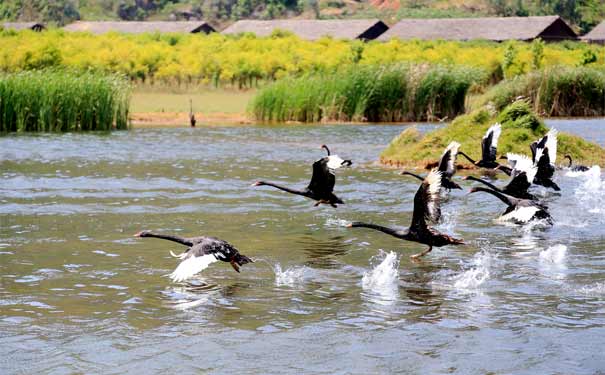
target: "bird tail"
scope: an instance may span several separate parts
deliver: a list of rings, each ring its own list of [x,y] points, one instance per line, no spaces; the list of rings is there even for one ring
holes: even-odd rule
[[[254,263],[254,261],[245,255],[237,254],[233,259],[234,262],[241,266],[248,263]]]

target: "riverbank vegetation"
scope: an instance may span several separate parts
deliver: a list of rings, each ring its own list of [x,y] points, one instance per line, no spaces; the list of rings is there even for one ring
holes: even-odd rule
[[[516,98],[520,97],[529,98],[535,111],[545,116],[605,116],[605,70],[583,67],[572,68],[568,67],[552,67],[503,81],[488,90],[486,94],[477,101],[481,105],[492,103],[498,110],[502,109]]]
[[[483,70],[492,83],[551,66],[605,66],[605,47],[575,42],[567,42],[546,44],[521,42],[497,43],[482,41],[465,42],[447,41],[397,41],[364,43],[326,38],[316,41],[306,41],[284,32],[276,32],[272,37],[258,38],[252,35],[226,36],[217,33],[209,35],[160,34],[156,33],[143,35],[71,33],[55,30],[42,33],[5,31],[0,32],[0,71],[10,72],[51,67],[83,69],[122,74],[137,83],[183,86],[201,85],[230,86],[244,88],[287,77],[298,77],[313,73],[331,73],[350,66],[381,65],[404,62],[437,64],[447,66],[465,66]]]
[[[91,72],[77,72],[58,70],[44,70],[13,73],[0,73],[0,132],[29,131],[76,131],[122,129],[128,128],[128,118],[130,90],[128,81],[121,77]]]
[[[483,80],[482,70],[473,68],[432,66],[425,64],[399,64],[388,66],[377,65],[363,66],[342,70],[332,74],[315,74],[292,79],[283,79],[261,89],[251,104],[251,111],[256,119],[262,121],[291,121],[310,122],[347,121],[392,122],[433,120],[439,118],[452,118],[464,111],[466,94],[471,86]]]
[[[427,168],[434,165],[447,145],[454,140],[461,144],[460,149],[473,158],[480,159],[481,147],[481,140],[489,126],[497,121],[502,124],[502,132],[498,144],[498,155],[504,155],[509,152],[530,155],[529,144],[542,136],[547,132],[547,128],[537,115],[531,109],[530,104],[526,101],[516,101],[505,108],[499,113],[489,106],[478,109],[470,113],[457,117],[451,124],[422,136],[415,127],[410,127],[397,136],[382,153],[380,157],[382,163],[390,165]],[[588,165],[594,164],[605,165],[605,149],[596,144],[560,131],[558,138],[558,161],[562,160],[563,155],[570,154],[573,159]],[[459,159],[458,164],[472,167],[466,160]]]

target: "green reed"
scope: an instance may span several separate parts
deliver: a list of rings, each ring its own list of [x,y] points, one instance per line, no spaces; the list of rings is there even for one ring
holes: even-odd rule
[[[358,66],[347,68],[332,74],[315,74],[297,78],[290,78],[278,81],[262,89],[252,101],[250,110],[258,120],[277,121],[323,122],[328,121],[367,121],[372,122],[421,121],[447,117],[452,118],[464,112],[466,95],[472,84],[485,82],[486,76],[484,72],[475,68],[430,66],[426,64],[398,64],[387,66]]]
[[[81,72],[58,70],[39,70],[14,73],[0,73],[0,132],[51,132],[128,129],[128,113],[130,97],[130,90],[128,81],[121,77],[94,72]]]
[[[556,67],[528,74],[504,81],[491,88],[477,103],[481,105],[491,102],[498,109],[503,108],[519,97],[527,98],[532,104],[534,110],[546,116],[605,116],[605,71],[597,68],[581,67],[572,68],[568,67]]]

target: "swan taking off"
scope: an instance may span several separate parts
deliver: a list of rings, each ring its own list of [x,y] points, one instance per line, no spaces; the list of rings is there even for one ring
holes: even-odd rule
[[[307,187],[301,190],[294,189],[271,182],[261,181],[254,182],[253,186],[271,186],[291,194],[304,196],[317,201],[316,206],[323,204],[328,204],[335,208],[337,207],[337,204],[345,204],[342,200],[333,193],[336,179],[335,170],[344,166],[348,166],[352,165],[352,161],[343,159],[336,155],[332,155],[329,149],[325,144],[320,147],[326,150],[328,155],[320,159],[313,163],[313,170],[311,180]]]
[[[185,238],[177,236],[164,234],[158,234],[145,230],[133,235],[136,237],[148,237],[164,239],[182,244],[190,247],[181,254],[175,254],[171,251],[171,255],[181,260],[181,262],[173,272],[168,276],[175,282],[181,282],[190,278],[205,269],[211,264],[217,261],[229,262],[236,272],[240,272],[239,267],[245,264],[254,262],[249,258],[240,254],[238,250],[230,244],[225,241],[212,237],[197,237]]]
[[[400,239],[421,243],[430,246],[426,251],[410,256],[413,258],[418,258],[425,255],[431,251],[433,246],[440,247],[447,245],[458,245],[464,243],[462,239],[457,239],[439,232],[428,225],[428,222],[437,222],[441,214],[440,207],[441,172],[433,169],[423,181],[416,193],[414,199],[414,208],[411,226],[406,230],[398,230],[373,224],[358,222],[354,222],[348,225],[348,227],[363,227],[373,229],[390,235]]]

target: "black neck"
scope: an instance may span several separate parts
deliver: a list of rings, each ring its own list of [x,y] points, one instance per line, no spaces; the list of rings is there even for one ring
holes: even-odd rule
[[[498,198],[508,206],[511,206],[515,204],[515,200],[514,200],[510,197],[498,191],[486,188],[480,187],[474,188],[475,191],[481,191],[489,193],[497,197]]]
[[[407,171],[403,171],[402,173],[401,171],[401,175],[409,175],[414,177],[420,180],[420,181],[424,181],[424,177],[423,179],[422,177],[418,175]]]
[[[289,193],[299,195],[306,196],[308,197],[310,193],[308,190],[298,190],[290,188],[285,186],[270,182],[266,182],[262,181],[260,184],[274,187],[283,191],[285,191]]]
[[[401,231],[386,227],[378,225],[368,223],[358,222],[353,222],[350,227],[362,227],[376,230],[390,235],[398,238],[405,239],[407,238],[408,232],[409,231]]]
[[[476,163],[475,160],[474,160],[468,156],[468,155],[463,152],[459,150],[458,153],[459,154],[463,156],[469,161],[474,164]]]
[[[569,164],[568,167],[571,167],[572,165],[572,159],[570,155],[565,155],[565,157],[564,158],[569,160]]]
[[[187,246],[191,246],[193,245],[191,241],[189,239],[173,235],[164,234],[160,234],[149,232],[147,232],[143,234],[142,233],[141,237],[151,237],[156,238],[163,239],[179,243]]]
[[[473,176],[469,176],[465,179],[480,182],[494,190],[501,192],[501,189],[498,188],[494,185],[482,179]]]
[[[331,153],[328,147],[327,148],[327,144],[326,146],[325,144],[320,147],[324,149],[327,151],[327,155],[330,156],[331,154]]]

